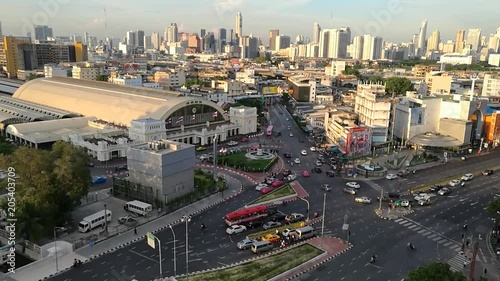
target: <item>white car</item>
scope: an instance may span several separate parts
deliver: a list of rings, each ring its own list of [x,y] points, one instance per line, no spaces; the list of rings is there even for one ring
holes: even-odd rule
[[[361,188],[360,187],[360,185],[356,182],[350,182],[346,183],[346,186],[357,189]]]
[[[293,133],[290,133],[289,136],[292,137],[294,136]]]
[[[391,180],[396,179],[399,177],[395,174],[387,174],[386,177],[386,179]]]
[[[322,162],[318,160],[317,162],[316,160],[316,166],[319,166],[317,167],[322,166],[323,163]]]
[[[370,204],[371,203],[371,199],[365,196],[361,197],[357,197],[355,198],[355,202],[366,204]]]
[[[452,192],[451,191],[450,189],[445,187],[445,188],[440,189],[438,192],[439,195],[443,196],[448,194]]]
[[[312,146],[311,148],[310,146],[310,151],[314,152],[317,151],[316,147]]]
[[[322,190],[327,191],[331,191],[332,189],[329,184],[323,184],[321,187]]]
[[[260,191],[268,186],[266,183],[259,183],[255,188],[255,190]]]
[[[461,181],[459,180],[452,180],[449,182],[449,186],[453,187],[457,186],[461,184]]]
[[[294,181],[297,177],[297,175],[293,174],[289,175],[287,177],[288,182],[289,181]]]
[[[473,174],[467,173],[469,174],[464,174],[466,175],[462,176],[461,180],[464,181],[469,181],[473,179]]]
[[[295,164],[300,164],[301,162],[299,158],[295,158],[294,161]]]
[[[227,148],[221,148],[219,151],[219,153],[227,153]]]
[[[238,142],[236,141],[232,141],[228,142],[229,147],[230,146],[234,146],[238,145]]]
[[[296,230],[294,229],[286,228],[288,229],[283,230],[282,233],[283,236],[287,237],[291,235],[295,235],[296,234]]]
[[[307,151],[306,150],[302,150],[301,153],[301,155],[305,155],[303,156],[307,155]]]
[[[429,194],[425,193],[422,193],[415,195],[414,198],[415,201],[426,200],[430,197]]]
[[[246,226],[240,225],[234,225],[226,229],[226,233],[231,235],[233,234],[237,234],[247,230]]]

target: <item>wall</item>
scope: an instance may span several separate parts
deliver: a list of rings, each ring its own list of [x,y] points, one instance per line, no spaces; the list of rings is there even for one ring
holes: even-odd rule
[[[439,130],[438,132],[443,135],[447,135],[455,138],[460,141],[464,144],[469,144],[471,140],[470,138],[472,130],[472,124],[470,121],[466,121],[453,119],[444,118],[440,120]]]

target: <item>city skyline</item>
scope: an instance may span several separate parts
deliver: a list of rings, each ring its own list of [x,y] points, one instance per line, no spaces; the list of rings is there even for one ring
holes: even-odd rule
[[[371,34],[382,37],[387,41],[398,42],[409,42],[414,34],[419,33],[419,27],[424,19],[428,19],[428,32],[439,28],[442,41],[455,40],[457,30],[477,28],[482,29],[484,37],[494,32],[500,24],[495,22],[495,6],[500,7],[496,2],[485,5],[487,1],[477,1],[475,14],[480,16],[470,16],[470,3],[458,3],[447,0],[442,5],[450,4],[449,17],[430,9],[434,3],[429,0],[416,1],[406,0],[372,1],[364,0],[353,3],[337,3],[333,5],[326,1],[296,0],[276,3],[259,0],[249,2],[241,0],[230,1],[224,0],[207,1],[193,0],[188,3],[180,2],[150,0],[147,7],[142,7],[131,1],[107,1],[105,5],[95,0],[90,0],[83,3],[60,0],[54,2],[59,4],[53,7],[45,8],[36,0],[27,0],[21,3],[9,4],[9,14],[0,14],[4,35],[25,35],[33,25],[47,25],[53,28],[55,37],[75,34],[82,35],[86,32],[101,39],[108,37],[123,38],[129,30],[143,30],[149,35],[153,32],[162,32],[173,22],[177,23],[179,32],[199,33],[201,28],[215,32],[218,28],[235,29],[235,16],[240,11],[243,19],[243,35],[252,34],[261,38],[266,45],[269,29],[279,29],[281,34],[294,38],[298,35],[313,39],[313,22],[318,22],[322,29],[339,28],[346,25],[351,28],[353,35]],[[107,12],[107,33],[105,26],[104,8]],[[73,17],[77,9],[79,17]],[[168,7],[175,3],[175,9]]]

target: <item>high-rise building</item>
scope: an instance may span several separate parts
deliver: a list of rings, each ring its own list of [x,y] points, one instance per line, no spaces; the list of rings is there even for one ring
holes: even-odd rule
[[[3,41],[2,27],[1,20],[0,22],[0,43],[4,42]]]
[[[142,47],[143,49],[145,46],[144,35],[144,31],[140,30],[137,30],[134,35],[135,35],[135,41],[138,47]]]
[[[286,48],[290,47],[291,41],[291,40],[290,36],[282,35],[278,35],[276,38],[276,50],[286,49]]]
[[[227,38],[227,30],[224,28],[220,28],[219,30],[218,39],[222,41],[220,42],[226,42]]]
[[[427,47],[427,51],[435,51],[439,49],[440,37],[440,32],[439,30],[435,30],[429,38],[428,40]]]
[[[486,36],[482,36],[481,39],[481,45],[479,46],[483,47],[487,46],[487,41]]]
[[[242,27],[243,21],[241,12],[238,12],[236,16],[236,24],[235,33],[236,37],[241,37],[243,35],[242,31]]]
[[[213,32],[209,32],[202,38],[203,44],[203,51],[205,51],[209,53],[215,53],[216,51],[216,45],[215,36]]]
[[[375,37],[371,35],[367,34],[368,35],[364,35],[363,42],[363,54],[362,59],[365,60],[376,60],[381,58],[382,47],[383,43],[383,39],[380,37]]]
[[[188,38],[188,47],[190,50],[191,48],[194,53],[198,53],[201,52],[201,41],[200,37],[196,34],[190,34]]]
[[[426,38],[427,28],[428,21],[426,20],[424,20],[421,25],[418,38],[418,43],[417,47],[423,50],[425,50],[426,47],[425,42]]]
[[[313,42],[311,43],[319,43],[320,37],[321,28],[319,24],[316,22],[315,21],[313,28]]]
[[[205,37],[206,33],[206,29],[201,29],[200,32],[200,36],[201,38]]]
[[[88,53],[87,46],[82,43],[76,42],[74,43],[75,53],[75,62],[80,62],[89,60],[88,59]]]
[[[297,35],[295,43],[298,44],[304,44],[305,39],[303,35]]]
[[[470,45],[472,51],[479,51],[479,49],[481,45],[481,36],[482,32],[481,29],[469,29],[467,35],[467,45]]]
[[[269,50],[274,51],[276,51],[276,37],[279,36],[279,30],[275,29],[276,30],[270,30],[269,33]]]
[[[241,42],[240,46],[241,50],[241,58],[253,59],[258,57],[259,53],[258,42],[258,38],[250,36],[242,36],[240,42]]]
[[[133,31],[128,31],[126,34],[126,44],[129,45],[133,46],[137,46],[137,42],[135,41],[136,37],[136,33]]]
[[[462,53],[462,52],[464,48],[465,30],[459,30],[457,33],[455,43],[455,52],[458,53]]]
[[[53,32],[52,28],[49,27],[44,25],[35,25],[34,28],[35,40],[44,41],[46,41],[48,37],[53,37]]]
[[[343,27],[340,29],[325,29],[321,31],[320,36],[320,57],[331,58],[347,58],[347,47],[350,43],[351,33],[350,29],[347,27]]]
[[[363,57],[363,41],[364,37],[362,36],[357,36],[353,38],[353,51],[352,58],[357,60],[361,60]]]
[[[148,50],[151,49],[152,49],[152,37],[149,35],[145,35],[143,38],[144,45],[144,49]]]
[[[90,43],[90,36],[88,32],[84,32],[83,39],[83,43],[87,45],[91,44]]]
[[[171,24],[167,29],[167,36],[166,41],[169,43],[173,43],[178,42],[178,28],[176,23],[171,23]]]
[[[24,60],[24,54],[19,51],[19,45],[25,44],[29,44],[32,40],[30,38],[24,37],[4,36],[4,48],[5,52],[7,73],[9,78],[13,78],[17,77],[17,71],[23,68],[24,64],[22,60]]]
[[[494,34],[491,34],[489,38],[488,44],[487,46],[489,50],[494,53],[498,53],[498,51],[500,47],[500,38]]]
[[[151,40],[152,48],[158,50],[159,50],[160,46],[162,42],[161,37],[159,33],[153,32],[151,36]]]

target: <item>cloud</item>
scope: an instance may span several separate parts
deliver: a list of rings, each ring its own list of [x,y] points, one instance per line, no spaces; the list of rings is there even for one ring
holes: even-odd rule
[[[213,7],[217,15],[222,22],[227,14],[232,14],[238,10],[242,8],[244,0],[216,0],[213,5]]]
[[[96,17],[86,24],[87,27],[90,28],[95,28],[104,26],[105,22],[105,19],[101,17]]]

